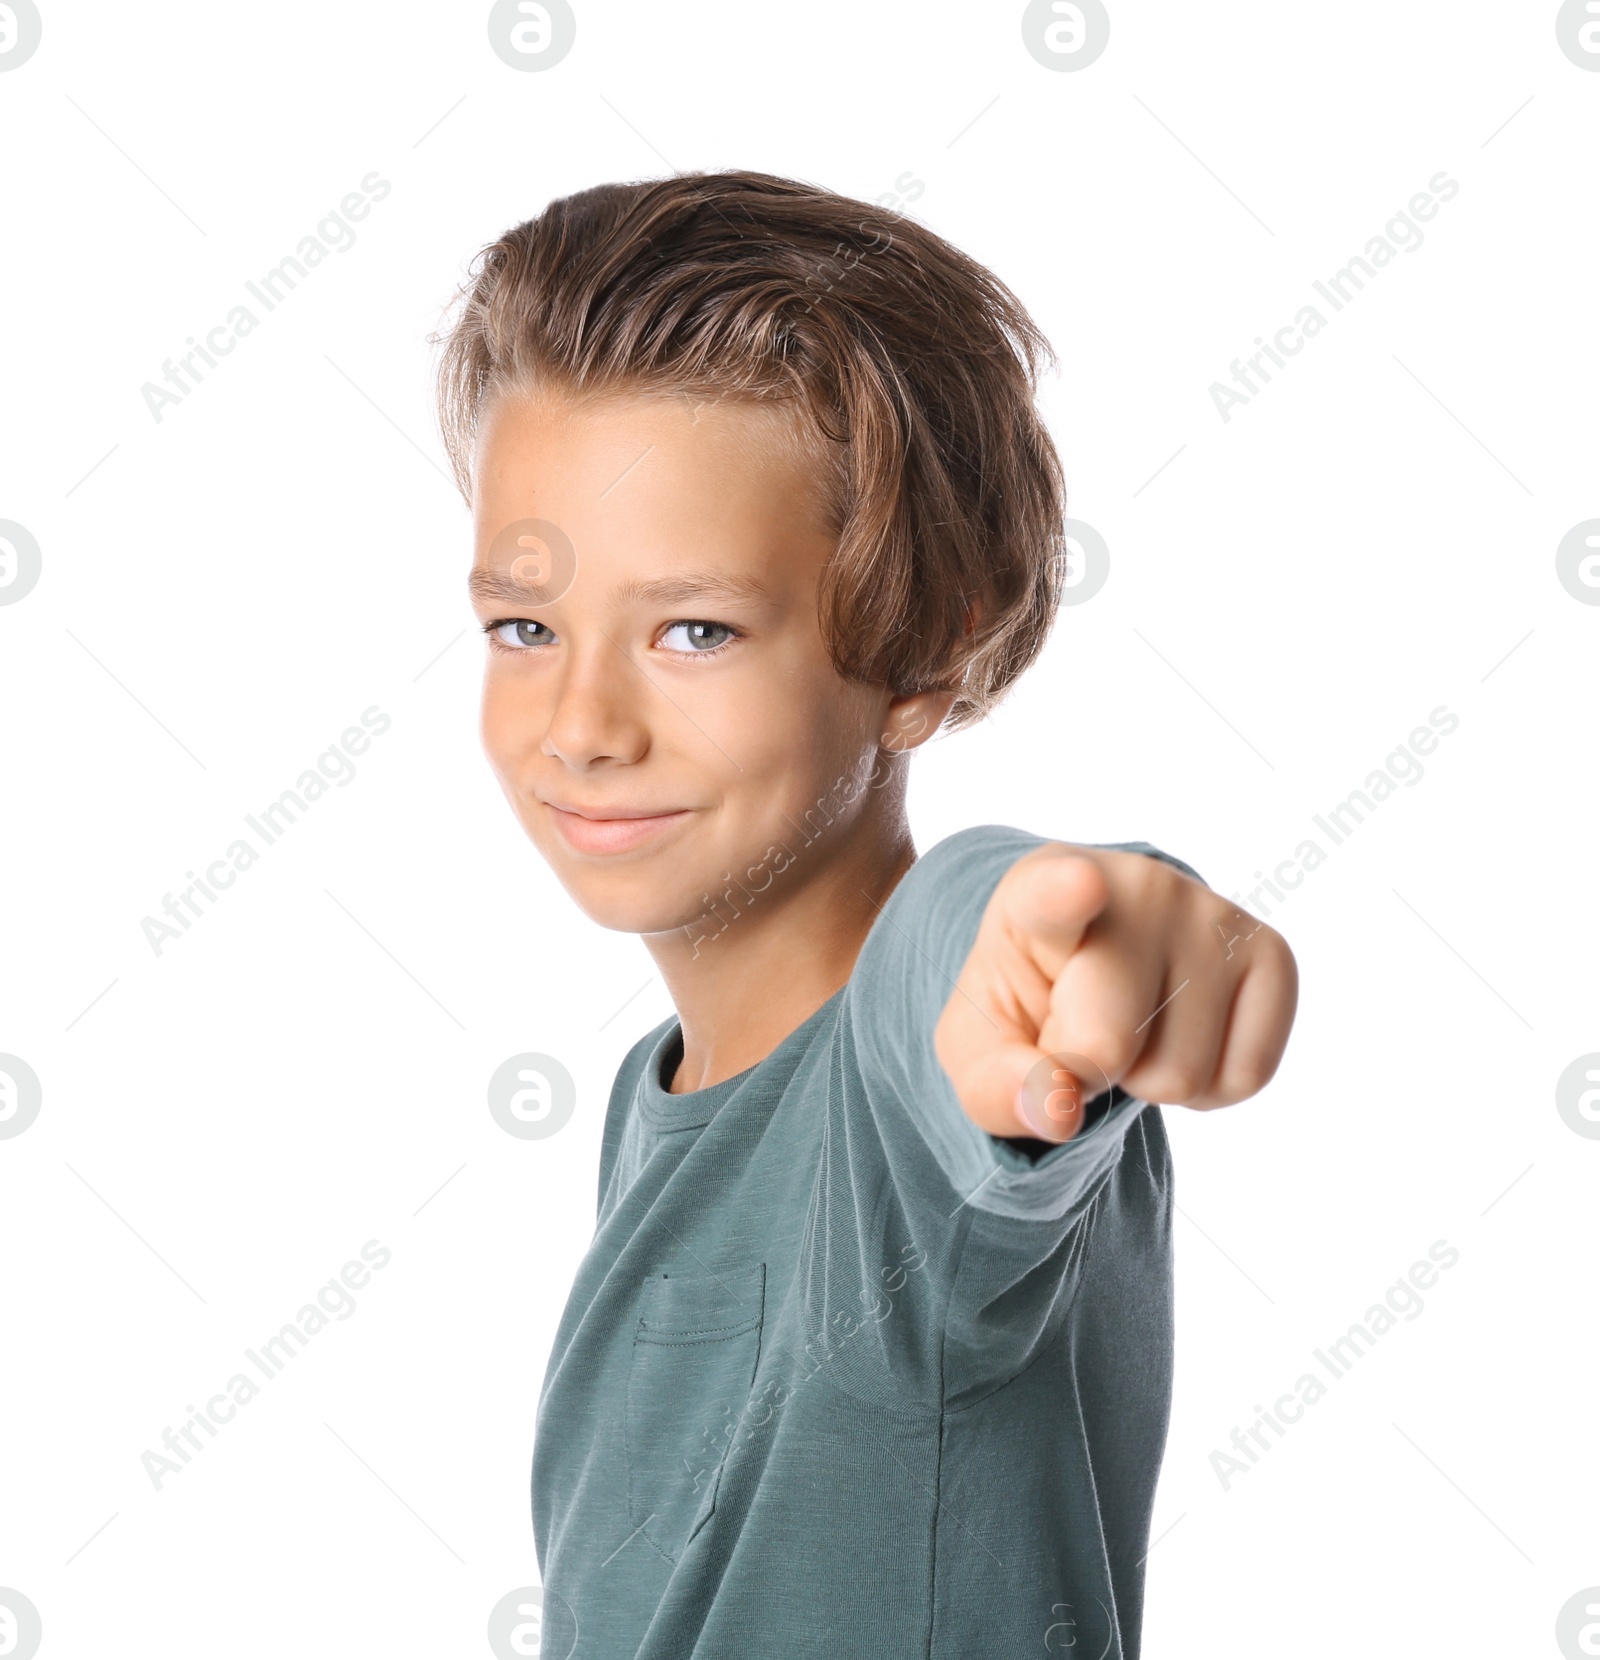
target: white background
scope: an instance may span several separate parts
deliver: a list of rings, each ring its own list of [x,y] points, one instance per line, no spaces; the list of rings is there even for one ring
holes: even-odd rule
[[[1600,1147],[1557,1113],[1557,1076],[1600,1044],[1595,963],[1595,670],[1600,614],[1556,581],[1557,542],[1600,509],[1593,179],[1600,83],[1558,50],[1554,4],[1116,4],[1105,55],[1079,72],[1053,73],[1023,49],[1019,6],[581,4],[571,55],[539,74],[509,69],[488,47],[485,6],[47,6],[38,54],[0,80],[1,511],[42,546],[37,588],[1,611],[0,1044],[42,1078],[39,1119],[0,1147],[0,1578],[41,1610],[45,1655],[479,1655],[490,1606],[536,1576],[526,1489],[540,1373],[593,1219],[601,1115],[619,1057],[671,1007],[640,944],[587,923],[521,836],[477,747],[479,653],[463,594],[469,527],[431,426],[430,332],[476,249],[556,196],[606,180],[743,165],[902,205],[1014,287],[1061,355],[1044,397],[1080,518],[1110,546],[1104,590],[1063,612],[1046,657],[988,723],[923,750],[912,793],[919,847],[970,823],[1007,822],[1072,841],[1151,840],[1242,895],[1442,705],[1460,726],[1271,916],[1300,961],[1301,1013],[1280,1073],[1257,1099],[1207,1116],[1164,1108],[1177,1170],[1178,1377],[1148,1566],[1147,1656],[1554,1654],[1557,1610],[1600,1577],[1594,1272]],[[157,1491],[140,1460],[373,1238],[393,1257],[335,1323]],[[393,720],[358,765],[159,957],[140,926],[374,704]],[[140,393],[373,170],[393,188],[336,253],[158,423]],[[1210,1459],[1441,1239],[1460,1261],[1256,1466],[1224,1487]],[[1255,398],[1222,420],[1209,392],[1444,169],[1460,192]],[[576,1117],[550,1140],[513,1140],[488,1115],[485,1081],[508,1055],[556,1054],[578,1081]]]

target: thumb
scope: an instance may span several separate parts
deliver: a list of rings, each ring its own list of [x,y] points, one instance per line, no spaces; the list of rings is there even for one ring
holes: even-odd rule
[[[1067,1141],[1077,1135],[1082,1128],[1088,1102],[1113,1087],[1104,1072],[1088,1057],[1064,1051],[1046,1052],[1034,1048],[1021,1055],[1024,1046],[1018,1045],[1006,1053],[1008,1062],[1023,1064],[1015,1095],[1015,1110],[1019,1121],[1026,1126],[1026,1133],[1051,1142]]]
[[[1105,1076],[1089,1057],[1059,1051],[1050,1053],[1022,1041],[1010,1041],[987,1049],[951,1080],[969,1117],[986,1132],[997,1137],[1025,1136],[1056,1143],[1071,1139],[1081,1130],[1088,1101],[1101,1092],[1090,1081]]]

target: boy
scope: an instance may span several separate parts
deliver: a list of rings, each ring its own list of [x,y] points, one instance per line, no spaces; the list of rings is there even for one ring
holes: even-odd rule
[[[1297,984],[1289,948],[1147,844],[1084,847],[992,824],[963,830],[918,859],[904,813],[909,753],[938,731],[978,720],[1040,651],[1059,595],[1063,500],[1059,461],[1032,403],[1043,338],[1002,283],[921,226],[825,191],[760,173],[731,172],[600,187],[560,200],[483,251],[443,344],[441,426],[477,531],[471,590],[487,639],[484,746],[515,814],[577,904],[601,926],[641,934],[679,1011],[627,1053],[604,1125],[596,1231],[556,1335],[539,1404],[531,1500],[545,1595],[543,1652],[556,1660],[746,1660],[759,1655],[985,1660],[1047,1651],[1136,1657],[1152,1499],[1166,1432],[1172,1367],[1170,1161],[1157,1101],[1207,1108],[1243,1100],[1271,1079],[1288,1038]]]

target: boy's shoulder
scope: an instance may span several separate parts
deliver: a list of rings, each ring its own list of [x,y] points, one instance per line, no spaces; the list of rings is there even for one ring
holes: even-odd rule
[[[945,836],[920,853],[891,899],[914,878],[916,887],[958,880],[958,874],[976,863],[1008,865],[1023,854],[1048,841],[1048,837],[1010,825],[990,823],[964,827]]]
[[[964,828],[945,837],[920,856],[913,870],[926,861],[930,870],[944,870],[975,853],[987,851],[1004,852],[1015,850],[1018,855],[1034,847],[1054,841],[1095,850],[1138,853],[1168,863],[1197,881],[1205,881],[1194,868],[1181,859],[1144,840],[1096,843],[1075,841],[1065,836],[1052,836],[1002,824],[984,824]]]

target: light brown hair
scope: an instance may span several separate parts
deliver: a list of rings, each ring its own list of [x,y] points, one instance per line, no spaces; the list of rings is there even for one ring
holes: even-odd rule
[[[841,675],[905,692],[961,687],[946,724],[952,730],[979,720],[1041,651],[1061,596],[1065,492],[1059,457],[1033,401],[1040,366],[1055,363],[1049,345],[1014,294],[986,268],[911,219],[815,186],[759,172],[724,171],[597,186],[557,200],[480,251],[441,331],[437,384],[440,429],[459,490],[471,502],[471,465],[480,408],[496,393],[546,389],[573,396],[667,392],[795,405],[799,439],[816,459],[839,541],[822,578],[819,627]]]

